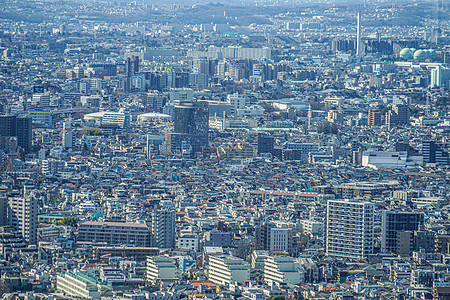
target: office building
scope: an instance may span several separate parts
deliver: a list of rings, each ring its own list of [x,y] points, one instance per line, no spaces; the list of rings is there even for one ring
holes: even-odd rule
[[[293,285],[298,284],[304,282],[305,276],[305,272],[301,265],[297,262],[291,257],[284,256],[280,256],[274,257],[270,256],[265,259],[264,264],[264,278],[266,283],[270,285],[275,282],[289,284]]]
[[[412,233],[418,230],[420,225],[424,225],[424,214],[420,212],[414,212],[394,211],[384,210],[382,216],[382,228],[381,251],[384,253],[389,253],[411,255],[410,251],[412,250]],[[411,245],[410,250],[406,245]]]
[[[33,104],[37,107],[39,107],[43,109],[49,109],[50,107],[50,94],[48,93],[34,93],[32,97],[32,104]]]
[[[410,115],[410,108],[406,105],[393,105],[391,110],[386,113],[386,125],[393,126],[409,125]]]
[[[17,117],[17,134],[18,146],[23,148],[24,152],[27,154],[32,152],[32,119],[29,117],[23,116],[25,117]]]
[[[368,126],[381,126],[381,114],[379,111],[372,109],[370,109],[368,113]]]
[[[236,282],[243,285],[245,281],[250,280],[250,268],[248,263],[242,259],[236,257],[228,256],[218,256],[211,255],[208,256],[207,275],[208,279],[214,283],[218,285],[224,286],[232,284]]]
[[[37,244],[37,232],[38,222],[39,204],[39,200],[32,195],[27,195],[23,196],[16,196],[8,198],[8,217],[9,225],[19,231],[26,242],[30,244]]]
[[[159,281],[169,280],[172,281],[178,279],[180,276],[179,271],[175,264],[175,262],[172,258],[164,256],[155,256],[147,258],[147,269],[146,275],[148,282],[155,283]]]
[[[448,164],[450,163],[448,150],[447,152],[446,147],[434,141],[428,140],[426,140],[422,142],[422,152],[424,163]]]
[[[5,136],[3,137],[10,136],[16,136],[17,132],[16,133],[17,123],[16,116],[14,115],[4,115],[0,116],[0,136]]]
[[[157,209],[152,212],[151,216],[152,224],[151,223],[152,242],[153,246],[160,248],[175,248],[175,212],[170,209]]]
[[[18,146],[22,148],[26,154],[32,152],[32,122],[31,118],[26,116],[20,117],[13,115],[4,115],[0,117],[0,136],[7,137],[5,136],[17,137],[17,142]]]
[[[174,106],[174,133],[169,133],[166,137],[172,153],[182,151],[182,143],[183,141],[187,142],[192,149],[192,153],[196,153],[201,152],[203,148],[208,147],[209,139],[209,117],[208,102],[200,102],[180,101],[179,104]]]
[[[327,205],[326,234],[326,255],[338,257],[362,259],[367,258],[368,255],[373,253],[374,241],[374,204],[369,202],[365,202],[361,200],[328,200]]]
[[[268,222],[264,222],[256,228],[255,232],[256,242],[256,249],[259,250],[282,251],[288,252],[292,250],[292,228],[287,228],[277,227],[274,223]]]
[[[267,154],[268,153],[272,153],[274,148],[274,139],[272,136],[261,134],[263,133],[259,133],[257,142],[258,144],[258,155],[260,155],[263,153]]]
[[[78,235],[77,242],[96,243],[105,243],[109,245],[121,245],[143,247],[150,247],[150,232],[149,228],[146,224],[140,223],[112,222],[107,222],[87,221],[80,224],[78,230]]]

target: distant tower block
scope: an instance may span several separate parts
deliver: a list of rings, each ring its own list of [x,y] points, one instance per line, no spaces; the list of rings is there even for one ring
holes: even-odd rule
[[[356,55],[360,55],[362,54],[361,47],[362,47],[361,40],[361,17],[359,12],[357,15],[357,42]]]

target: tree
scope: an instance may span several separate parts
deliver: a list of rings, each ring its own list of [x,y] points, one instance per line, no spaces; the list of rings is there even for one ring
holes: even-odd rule
[[[78,225],[78,220],[73,216],[69,217],[65,217],[57,222],[56,224],[61,225],[67,225],[73,227],[77,227]]]
[[[82,151],[82,155],[87,155],[89,151],[88,152],[88,148],[86,142],[83,143]]]
[[[338,133],[338,129],[337,124],[328,122],[327,121],[323,123],[322,122],[319,126],[318,124],[318,131],[319,133],[330,134],[336,134]]]
[[[3,277],[0,281],[0,296],[4,296],[2,295],[8,292],[10,292],[10,287],[8,283],[6,282],[4,278]]]

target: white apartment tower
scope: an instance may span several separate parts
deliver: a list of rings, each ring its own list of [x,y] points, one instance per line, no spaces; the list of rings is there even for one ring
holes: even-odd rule
[[[8,198],[8,215],[9,225],[10,225],[20,231],[25,241],[30,244],[37,244],[37,235],[38,217],[39,207],[38,202],[39,200],[32,195],[28,195],[20,197],[12,197]]]
[[[373,253],[374,239],[374,204],[369,202],[364,202],[360,200],[329,200],[327,204],[326,239],[326,254],[330,256],[354,258],[359,259],[367,258],[368,255]]]

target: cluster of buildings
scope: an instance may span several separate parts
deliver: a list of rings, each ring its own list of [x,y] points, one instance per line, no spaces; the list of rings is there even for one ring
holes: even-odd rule
[[[422,1],[397,5],[369,2],[357,16],[351,7],[318,3],[284,8],[200,4],[189,7],[133,1],[98,5],[94,2],[50,2],[18,1],[6,4],[0,26],[0,295],[4,299],[148,299],[152,300],[207,299],[406,299],[450,299],[450,75],[449,58],[450,26],[448,6]],[[414,24],[401,24],[406,16]]]

